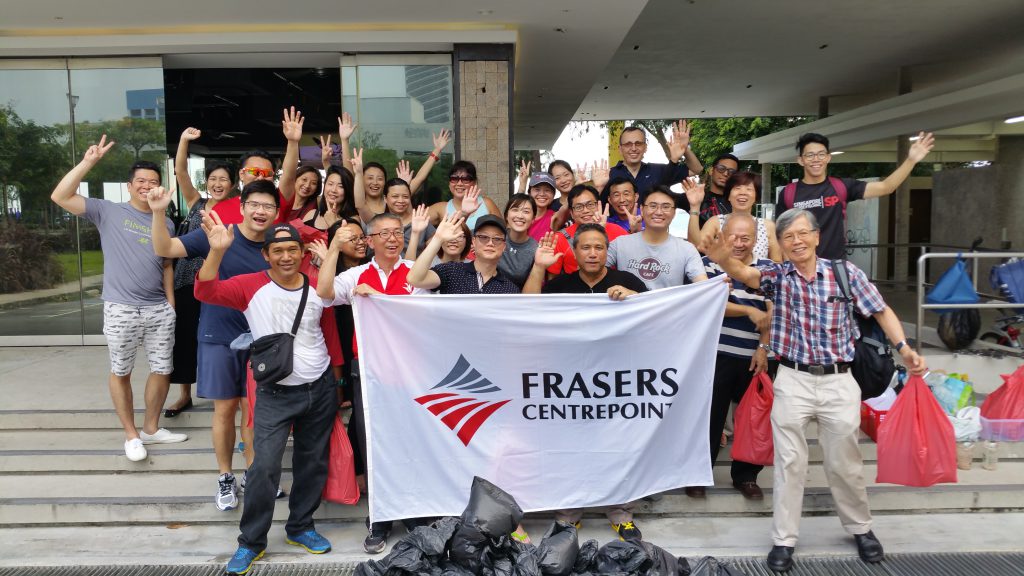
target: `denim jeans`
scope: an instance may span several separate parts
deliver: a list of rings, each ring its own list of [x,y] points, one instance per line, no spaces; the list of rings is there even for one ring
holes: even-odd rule
[[[247,473],[243,512],[240,524],[239,545],[258,552],[267,547],[267,534],[272,524],[276,492],[281,476],[281,462],[290,431],[293,437],[293,482],[289,499],[289,516],[286,526],[286,533],[293,536],[314,528],[313,515],[320,503],[327,476],[330,434],[337,414],[337,398],[332,373],[330,369],[314,382],[295,386],[257,385],[254,415],[254,461]]]

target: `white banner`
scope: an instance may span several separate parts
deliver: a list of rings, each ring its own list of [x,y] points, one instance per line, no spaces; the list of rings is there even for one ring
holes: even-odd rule
[[[481,476],[509,492],[526,511],[620,504],[669,489],[712,484],[708,437],[711,393],[717,343],[728,292],[728,284],[715,280],[642,294],[618,303],[603,295],[554,295],[378,296],[356,298],[355,312],[367,428],[370,515],[373,521],[462,514],[474,475]]]

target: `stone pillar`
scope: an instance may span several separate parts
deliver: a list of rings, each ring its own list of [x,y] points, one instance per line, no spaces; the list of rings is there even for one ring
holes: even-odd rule
[[[893,242],[897,244],[905,244],[909,242],[910,195],[909,177],[895,191],[894,227],[895,231]],[[901,282],[908,280],[909,253],[907,248],[896,248],[894,256],[894,281]],[[899,94],[905,94],[910,92],[912,88],[910,69],[906,67],[900,67],[898,77],[898,88]],[[898,165],[906,159],[909,151],[910,142],[907,135],[899,135],[897,142],[896,161]],[[879,237],[883,236],[880,229]],[[883,228],[880,221],[879,226]]]
[[[457,44],[454,51],[455,111],[455,160],[465,160],[475,163],[478,173],[478,185],[485,195],[491,198],[502,209],[513,190],[513,173],[512,102],[514,79],[514,46],[510,44]]]

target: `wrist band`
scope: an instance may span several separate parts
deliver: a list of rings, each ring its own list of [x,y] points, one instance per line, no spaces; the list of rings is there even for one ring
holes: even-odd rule
[[[434,160],[438,162],[440,161],[440,157],[435,153],[432,150],[431,153],[430,152],[429,157],[433,158]]]

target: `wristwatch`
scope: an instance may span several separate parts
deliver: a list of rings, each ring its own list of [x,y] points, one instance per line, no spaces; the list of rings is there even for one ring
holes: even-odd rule
[[[906,340],[902,340],[896,344],[895,348],[897,352],[900,352],[903,347],[907,345],[907,344]]]
[[[766,350],[765,351],[770,353],[771,349],[769,345],[767,344],[760,344],[759,342],[758,347],[758,349]]]

